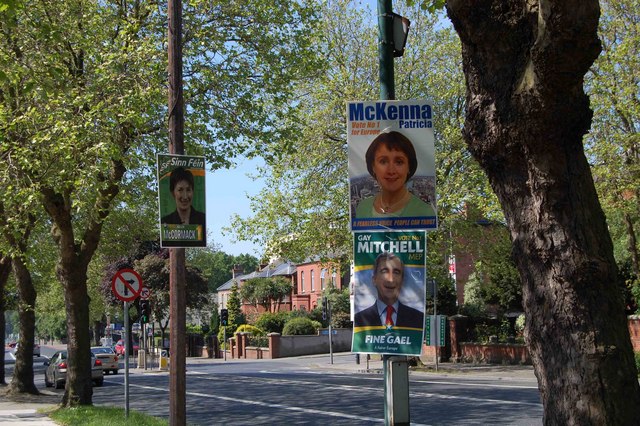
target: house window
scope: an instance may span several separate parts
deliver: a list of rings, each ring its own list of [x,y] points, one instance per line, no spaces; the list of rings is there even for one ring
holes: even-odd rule
[[[332,273],[331,282],[333,287],[336,288],[336,277],[337,275],[335,270],[333,270]]]
[[[315,290],[315,278],[314,271],[313,268],[310,272],[310,279],[311,285],[310,283],[311,291],[312,292],[316,291]]]
[[[304,271],[301,271],[301,276],[300,281],[301,279],[300,287],[301,293],[305,293],[305,276]]]
[[[323,290],[325,289],[326,277],[327,269],[325,268],[324,267],[321,271],[320,279],[321,283],[321,290]]]

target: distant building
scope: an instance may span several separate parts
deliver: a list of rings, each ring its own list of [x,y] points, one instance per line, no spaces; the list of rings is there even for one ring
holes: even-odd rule
[[[240,289],[246,281],[255,278],[281,277],[292,281],[292,293],[277,304],[273,301],[273,308],[279,311],[304,310],[312,310],[318,305],[324,291],[330,287],[341,289],[349,283],[349,276],[343,276],[336,262],[323,262],[319,260],[311,260],[298,264],[284,262],[273,265],[268,265],[256,271],[244,275],[240,270],[234,269],[232,278],[217,289],[217,300],[219,309],[226,308],[234,282]],[[242,301],[242,310],[244,314],[261,313],[265,309],[261,306],[255,306]]]
[[[316,259],[304,262],[297,265],[297,285],[292,296],[292,304],[294,310],[312,310],[321,303],[319,300],[325,290],[332,287],[340,290],[347,286],[349,282],[349,276],[342,273],[337,263],[333,262],[323,262]]]

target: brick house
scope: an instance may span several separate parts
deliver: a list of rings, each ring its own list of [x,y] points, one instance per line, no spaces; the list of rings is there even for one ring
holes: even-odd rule
[[[277,307],[277,311],[304,310],[312,310],[317,306],[324,290],[332,286],[338,289],[342,289],[345,282],[349,282],[349,276],[342,276],[338,264],[331,262],[322,262],[318,260],[311,260],[298,264],[286,262],[268,265],[260,270],[245,274],[235,268],[231,279],[217,289],[217,300],[219,309],[226,308],[234,282],[238,283],[239,288],[248,280],[254,278],[282,277],[292,281],[292,294],[280,302]],[[242,302],[242,312],[247,314],[264,312],[264,307],[256,306]]]
[[[233,270],[231,279],[218,288],[217,293],[217,300],[219,309],[227,308],[227,304],[229,299],[234,282],[237,282],[239,288],[247,281],[254,278],[261,278],[280,277],[291,281],[293,290],[296,286],[296,265],[290,262],[283,262],[275,264],[268,265],[259,270],[246,274],[241,273],[237,268]],[[241,307],[244,314],[256,313],[260,313],[265,311],[264,307],[248,304],[243,301]],[[277,311],[291,311],[291,296],[287,296],[274,306]]]
[[[296,269],[297,281],[297,285],[294,289],[292,300],[293,309],[304,310],[312,310],[321,303],[320,300],[324,291],[331,287],[341,290],[345,282],[349,282],[349,276],[344,277],[341,272],[338,264],[333,262],[322,262],[316,259],[297,264]]]

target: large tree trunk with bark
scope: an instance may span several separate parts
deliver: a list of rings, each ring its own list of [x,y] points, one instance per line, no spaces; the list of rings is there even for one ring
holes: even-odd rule
[[[65,391],[62,401],[62,406],[92,405],[92,393],[89,321],[89,301],[87,289],[87,272],[88,264],[95,247],[93,247],[91,253],[84,253],[84,244],[76,244],[72,223],[72,204],[68,194],[61,194],[46,188],[43,192],[43,203],[54,224],[52,231],[52,235],[59,249],[59,259],[56,268],[57,277],[64,289],[65,301],[65,309],[67,317],[68,353],[68,364]]]
[[[65,392],[62,402],[64,406],[88,405],[92,404],[92,391],[91,369],[89,321],[89,301],[86,283],[87,278],[86,274],[87,268],[77,260],[73,253],[68,253],[67,264],[60,262],[57,268],[57,275],[65,290],[65,305],[67,316],[67,326],[68,340],[67,349],[70,362],[67,371],[67,376]]]
[[[111,202],[119,192],[119,183],[126,170],[122,162],[118,160],[112,160],[112,168],[109,174],[99,177],[102,186],[92,210],[86,213],[92,217],[87,223],[81,238],[76,242],[74,230],[73,205],[70,191],[58,192],[51,188],[42,187],[43,204],[53,223],[52,235],[59,249],[59,259],[56,270],[57,276],[65,291],[65,305],[67,317],[68,347],[69,367],[68,365],[65,392],[62,402],[63,406],[92,405],[92,392],[89,320],[89,298],[87,288],[87,272],[89,264],[98,246],[100,240],[103,222],[109,213]]]
[[[6,330],[5,312],[6,308],[6,302],[5,298],[6,294],[6,285],[11,269],[11,261],[9,256],[0,256],[0,330]],[[0,385],[6,385],[5,368],[4,356],[0,358]]]
[[[513,255],[522,279],[526,322],[525,335],[533,361],[544,406],[544,424],[610,425],[640,424],[640,391],[611,241],[582,145],[582,137],[589,130],[592,114],[583,87],[583,77],[601,49],[596,35],[600,8],[596,0],[529,1],[517,0],[448,0],[447,11],[462,42],[463,65],[467,83],[467,106],[464,136],[472,153],[486,172],[503,208],[513,243]]]
[[[17,285],[19,294],[19,312],[20,336],[13,376],[9,389],[9,393],[24,393],[39,394],[38,390],[34,383],[33,355],[35,336],[35,304],[37,295],[33,283],[31,276],[24,262],[23,258],[17,256],[12,259],[13,270]]]

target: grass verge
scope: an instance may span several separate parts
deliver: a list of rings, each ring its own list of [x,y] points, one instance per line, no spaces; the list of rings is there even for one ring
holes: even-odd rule
[[[125,420],[125,410],[121,408],[96,406],[82,406],[71,408],[60,408],[47,414],[58,424],[72,426],[121,426],[125,425],[148,426],[165,426],[169,424],[167,420],[136,412],[130,410],[128,418]]]

